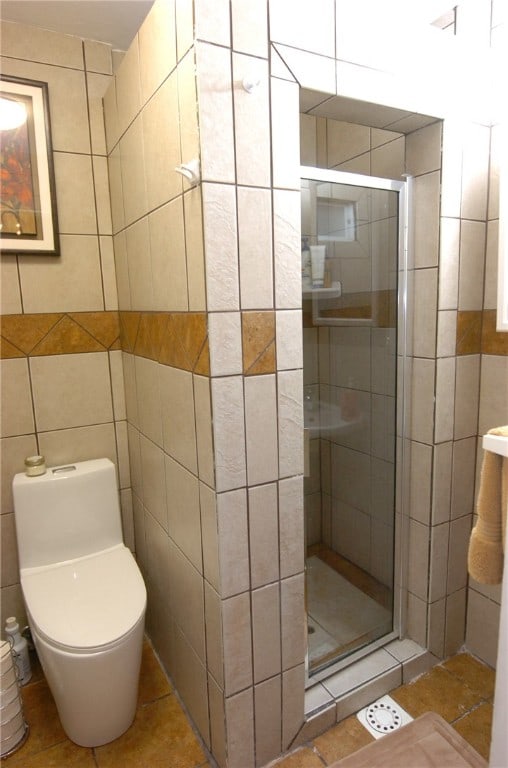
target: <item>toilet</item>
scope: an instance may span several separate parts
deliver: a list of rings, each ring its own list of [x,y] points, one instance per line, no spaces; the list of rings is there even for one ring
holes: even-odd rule
[[[123,541],[115,467],[110,460],[104,458],[51,468],[43,475],[32,477],[19,473],[14,477],[13,488],[21,586],[34,643],[64,729],[70,739],[80,746],[89,747],[98,746],[114,740],[129,728],[135,716],[146,607],[146,591],[143,579],[133,556]]]

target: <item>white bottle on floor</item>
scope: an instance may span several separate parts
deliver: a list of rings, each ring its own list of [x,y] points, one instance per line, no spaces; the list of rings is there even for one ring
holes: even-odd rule
[[[18,683],[23,686],[31,680],[31,669],[27,641],[20,633],[19,626],[15,617],[9,617],[6,621],[5,631],[8,639],[17,669]]]

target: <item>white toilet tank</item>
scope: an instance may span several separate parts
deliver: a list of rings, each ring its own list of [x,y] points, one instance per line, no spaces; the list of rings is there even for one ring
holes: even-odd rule
[[[50,468],[44,475],[31,477],[21,474],[15,476],[13,484],[20,569],[49,565],[81,557],[101,551],[123,542],[121,519],[114,464],[108,459],[103,458]]]

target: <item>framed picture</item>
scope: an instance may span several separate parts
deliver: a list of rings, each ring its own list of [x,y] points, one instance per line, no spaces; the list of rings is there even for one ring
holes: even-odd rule
[[[1,75],[0,80],[0,236],[0,248],[3,253],[59,255],[55,186],[53,167],[47,87],[46,83],[33,81]]]

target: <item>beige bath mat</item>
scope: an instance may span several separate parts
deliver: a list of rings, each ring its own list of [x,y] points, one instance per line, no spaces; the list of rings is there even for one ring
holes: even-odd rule
[[[488,768],[488,764],[445,720],[435,713],[428,712],[395,732],[391,733],[333,764],[330,768]]]

